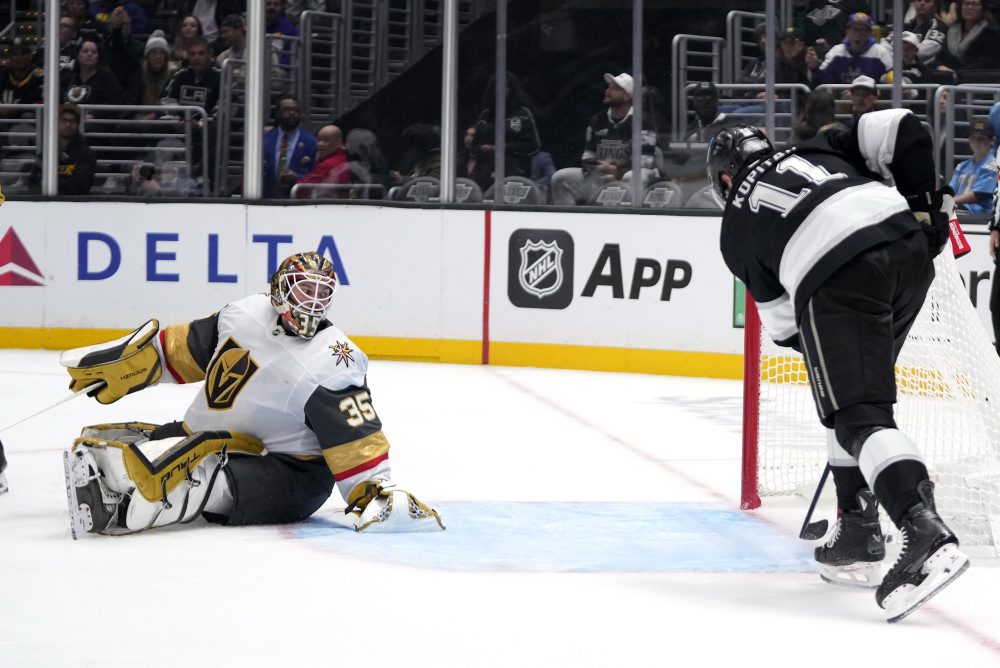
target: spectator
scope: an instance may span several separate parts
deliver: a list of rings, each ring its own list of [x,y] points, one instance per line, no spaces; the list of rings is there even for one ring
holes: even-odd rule
[[[945,71],[982,70],[1000,69],[1000,55],[997,48],[1000,43],[1000,30],[995,19],[984,7],[982,0],[961,0],[959,19],[948,28],[945,44],[940,53],[938,69]]]
[[[807,96],[802,114],[793,128],[789,143],[794,144],[804,141],[833,130],[847,130],[845,126],[837,121],[835,117],[835,100],[826,90],[814,90]]]
[[[183,68],[188,66],[188,51],[190,47],[196,40],[200,38],[204,39],[202,26],[198,18],[193,15],[186,15],[180,21],[174,35],[174,44],[170,56],[170,60],[178,68]]]
[[[972,157],[958,164],[948,184],[955,192],[954,198],[956,205],[966,212],[979,215],[986,215],[992,212],[992,198],[996,188],[998,171],[995,157],[991,150],[994,137],[994,129],[987,119],[976,119],[970,124],[968,142],[972,151]]]
[[[187,47],[188,66],[176,71],[165,89],[164,98],[176,101],[177,104],[202,107],[210,117],[215,113],[220,94],[221,79],[219,70],[212,66],[212,58],[207,40],[203,37],[196,37]]]
[[[707,142],[722,128],[732,124],[725,113],[720,113],[718,93],[717,89],[713,82],[707,81],[698,83],[688,95],[696,118],[688,127],[685,134],[687,142]]]
[[[265,30],[267,34],[294,37],[299,35],[298,29],[284,15],[284,7],[283,0],[265,0]],[[291,42],[279,39],[271,42],[274,53],[278,55],[281,68],[288,69],[292,63],[292,49]]]
[[[93,185],[96,168],[96,156],[79,132],[81,116],[78,106],[71,103],[65,103],[60,106],[58,121],[58,141],[59,155],[57,188],[59,195],[88,195]],[[36,163],[29,183],[36,188],[41,184],[41,163]]]
[[[67,103],[94,105],[118,105],[124,102],[123,91],[116,77],[104,66],[98,41],[91,37],[84,37],[81,41],[77,56],[72,69],[62,73],[61,82],[62,100]]]
[[[69,16],[64,16],[60,18],[59,29],[60,51],[59,56],[59,63],[60,71],[68,70],[72,68],[80,42],[80,36],[76,20]]]
[[[389,171],[390,183],[394,185],[400,185],[419,176],[440,178],[440,136],[438,130],[434,127],[425,123],[414,123],[403,130],[400,136],[399,143],[401,148],[400,169]]]
[[[514,74],[506,72],[506,106],[504,139],[505,176],[530,177],[532,158],[540,148],[540,141],[536,124],[525,92],[520,82]],[[472,177],[485,192],[494,182],[494,161],[496,81],[494,77],[490,77],[483,95],[483,107],[477,119],[472,146],[476,159],[475,171]]]
[[[141,86],[141,66],[144,55],[144,43],[133,36],[132,19],[123,6],[119,5],[112,10],[109,20],[109,32],[104,41],[105,52],[110,71],[115,75],[122,89],[124,104],[138,104],[142,95]]]
[[[148,197],[155,197],[161,195],[161,186],[156,177],[156,168],[154,164],[146,162],[134,164],[131,171],[129,180],[126,185],[125,195],[129,196]]]
[[[35,67],[32,61],[34,50],[24,37],[17,37],[10,43],[8,65],[0,70],[0,104],[41,104],[43,99],[44,70]],[[4,110],[3,117],[10,118],[19,115],[17,112]]]
[[[1000,127],[1000,101],[992,106],[988,114],[988,119],[995,132],[995,128]],[[995,152],[1000,150],[1000,136],[994,139],[993,149]],[[998,162],[998,166],[1000,166],[1000,162]]]
[[[542,193],[543,199],[547,201],[551,186],[551,181],[553,176],[557,170],[551,153],[540,150],[532,156],[531,168],[529,178],[538,186]]]
[[[936,84],[937,82],[933,73],[920,61],[919,50],[921,42],[919,36],[910,32],[904,32],[902,36],[902,72],[904,84]],[[892,83],[894,73],[890,72],[882,77],[882,83]],[[914,98],[920,94],[917,90],[904,91],[904,96]]]
[[[800,84],[811,85],[811,75],[805,59],[806,49],[802,36],[794,27],[789,26],[779,33],[779,47],[777,55],[775,78],[777,83],[790,84]]]
[[[616,76],[605,72],[604,79],[607,84],[602,102],[607,109],[596,114],[591,118],[586,130],[584,148],[581,158],[581,167],[560,169],[551,177],[551,193],[554,205],[569,205],[586,202],[593,193],[606,183],[613,180],[630,180],[632,160],[632,106],[633,78],[625,72]],[[642,179],[644,183],[657,176],[655,169],[655,156],[657,148],[657,137],[651,123],[647,122],[648,116],[644,115],[644,120],[641,130],[642,141],[641,150]]]
[[[462,147],[459,152],[457,168],[457,176],[467,178],[474,178],[477,168],[477,159],[478,151],[473,151],[473,141],[475,137],[475,124],[466,128],[463,136]]]
[[[284,94],[278,100],[275,112],[277,126],[265,132],[263,142],[263,174],[262,195],[263,199],[276,198],[286,198],[292,186],[313,169],[316,162],[317,141],[315,136],[300,128],[301,118],[301,107],[297,98],[290,94]]]
[[[855,123],[863,115],[877,109],[880,100],[875,81],[870,77],[862,75],[852,81],[849,93],[852,105],[852,113]]]
[[[148,39],[144,47],[144,58],[141,70],[141,94],[140,103],[144,105],[158,105],[164,96],[164,91],[175,71],[175,65],[169,61],[169,45],[161,30],[156,30]]]
[[[327,125],[320,129],[316,138],[316,159],[317,163],[314,169],[300,179],[298,184],[332,184],[349,185],[351,181],[348,163],[348,158],[340,128],[334,125]],[[321,191],[305,192],[298,193],[298,198],[303,199],[323,197],[346,198],[349,194],[346,190],[329,193]]]
[[[860,75],[868,76],[877,81],[892,68],[892,56],[890,51],[876,42],[872,36],[873,20],[869,14],[862,12],[849,15],[845,40],[830,49],[821,64],[814,48],[806,49],[806,62],[812,74],[812,81],[816,84],[839,84],[848,83]]]
[[[766,51],[766,23],[760,23],[755,28],[754,32],[755,42],[759,55],[748,62],[737,81],[737,83],[744,84],[764,84],[766,76],[766,67],[765,63]],[[740,96],[749,98],[758,97],[763,97],[764,93],[751,90]]]
[[[940,0],[914,0],[911,4],[912,16],[904,20],[904,31],[909,31],[918,37],[918,57],[921,63],[928,67],[935,67],[941,51],[945,43],[948,24],[938,15],[940,8]]]
[[[802,19],[805,41],[809,44],[819,43],[835,44],[842,40],[846,30],[848,17],[852,14],[860,12],[871,13],[868,0],[807,0]],[[795,6],[800,4],[796,1]]]
[[[246,0],[185,0],[181,7],[182,15],[193,15],[198,19],[203,31],[203,35],[212,44],[219,40],[224,18],[231,15],[243,15],[246,10]]]
[[[63,6],[63,15],[74,19],[80,37],[91,37],[99,40],[105,31],[104,26],[100,23],[90,14],[86,0],[66,0]]]
[[[989,253],[994,265],[992,275],[989,306],[991,316],[996,348],[1000,355],[1000,276],[997,275],[1000,270],[1000,258],[998,258],[998,249],[1000,249],[1000,179],[998,179],[994,191],[992,207],[988,224],[989,234]],[[997,120],[1000,120],[1000,102],[991,107],[990,120],[994,120],[994,112],[997,112]],[[995,157],[998,165],[1000,165],[1000,150],[996,150]],[[1000,127],[999,123],[990,123],[995,127]]]
[[[384,188],[388,188],[388,169],[387,162],[379,146],[377,137],[372,131],[362,128],[355,128],[348,132],[345,143],[349,161],[351,166],[352,182],[362,184],[370,184]],[[372,191],[373,196],[377,193]]]
[[[221,23],[221,39],[226,48],[216,58],[217,66],[221,69],[229,58],[245,61],[246,39],[246,33],[245,22],[242,16],[237,14],[225,16]],[[238,77],[243,80],[242,74]]]

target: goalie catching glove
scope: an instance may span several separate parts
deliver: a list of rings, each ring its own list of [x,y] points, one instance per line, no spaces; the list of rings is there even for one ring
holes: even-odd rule
[[[359,483],[354,487],[348,496],[348,505],[344,513],[356,515],[355,530],[359,532],[380,533],[425,532],[445,529],[437,510],[425,504],[409,493],[396,487],[394,483],[388,480],[380,478]]]
[[[88,396],[94,396],[101,404],[110,404],[130,393],[138,391],[156,383],[161,378],[162,370],[160,358],[153,342],[160,328],[157,319],[152,319],[125,336],[110,342],[64,351],[60,357],[60,364],[67,368],[72,380],[68,389],[77,392],[99,381],[101,385],[89,391]]]

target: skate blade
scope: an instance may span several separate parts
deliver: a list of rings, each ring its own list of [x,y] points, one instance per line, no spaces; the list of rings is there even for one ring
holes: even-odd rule
[[[64,468],[71,535],[74,541],[78,539],[78,534],[86,533],[93,525],[89,511],[85,512],[81,507],[78,501],[75,480],[79,472],[74,468],[81,465],[85,466],[83,461],[67,450],[64,454]]]
[[[838,586],[861,589],[870,589],[877,588],[881,583],[883,575],[880,562],[860,562],[851,565],[838,567],[826,565],[820,565],[820,578],[826,582]]]
[[[903,619],[937,594],[967,570],[970,564],[969,558],[954,544],[947,544],[934,553],[927,561],[923,568],[927,573],[925,580],[918,586],[901,592],[896,596],[890,595],[894,600],[886,606],[886,619],[888,623],[895,623]]]

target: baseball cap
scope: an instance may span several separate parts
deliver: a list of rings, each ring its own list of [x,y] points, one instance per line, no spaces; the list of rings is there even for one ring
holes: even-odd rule
[[[710,81],[703,81],[701,82],[697,82],[695,86],[690,90],[690,95],[695,96],[703,96],[718,97],[717,89],[714,83]]]
[[[911,32],[906,31],[902,33],[902,42],[907,43],[919,48],[921,37]]]
[[[789,27],[784,28],[779,35],[779,41],[788,39],[801,40],[802,38],[801,33],[797,29],[792,26],[787,26]]]
[[[633,92],[633,80],[632,76],[626,73],[622,73],[616,76],[609,73],[604,73],[604,80],[609,84],[614,84],[623,89],[627,94],[631,96]]]
[[[872,28],[874,24],[872,17],[868,14],[864,12],[858,12],[851,14],[848,18],[847,25],[859,24],[867,27]]]
[[[992,125],[986,118],[976,118],[970,123],[969,130],[969,137],[976,135],[984,136],[990,139],[994,138],[994,130]]]
[[[9,48],[11,52],[22,50],[26,50],[31,52],[35,51],[33,46],[25,37],[15,37],[11,42]]]
[[[238,14],[231,14],[223,17],[220,27],[230,27],[240,29],[245,29],[245,22],[242,16]]]
[[[854,79],[851,83],[850,89],[853,90],[856,88],[863,88],[878,93],[874,79],[868,76],[862,75]]]

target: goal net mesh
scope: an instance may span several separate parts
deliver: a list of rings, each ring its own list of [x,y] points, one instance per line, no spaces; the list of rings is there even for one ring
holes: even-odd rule
[[[935,484],[938,510],[965,545],[997,547],[1000,533],[1000,360],[967,294],[952,253],[945,251],[935,259],[936,277],[896,364],[898,399],[895,416],[900,429],[918,444]],[[792,350],[775,346],[757,325],[760,355],[757,397],[749,388],[744,401],[757,402],[756,467],[745,461],[744,475],[755,475],[757,495],[811,494],[826,464],[825,432],[818,420],[802,357]],[[754,337],[748,332],[748,351]]]

